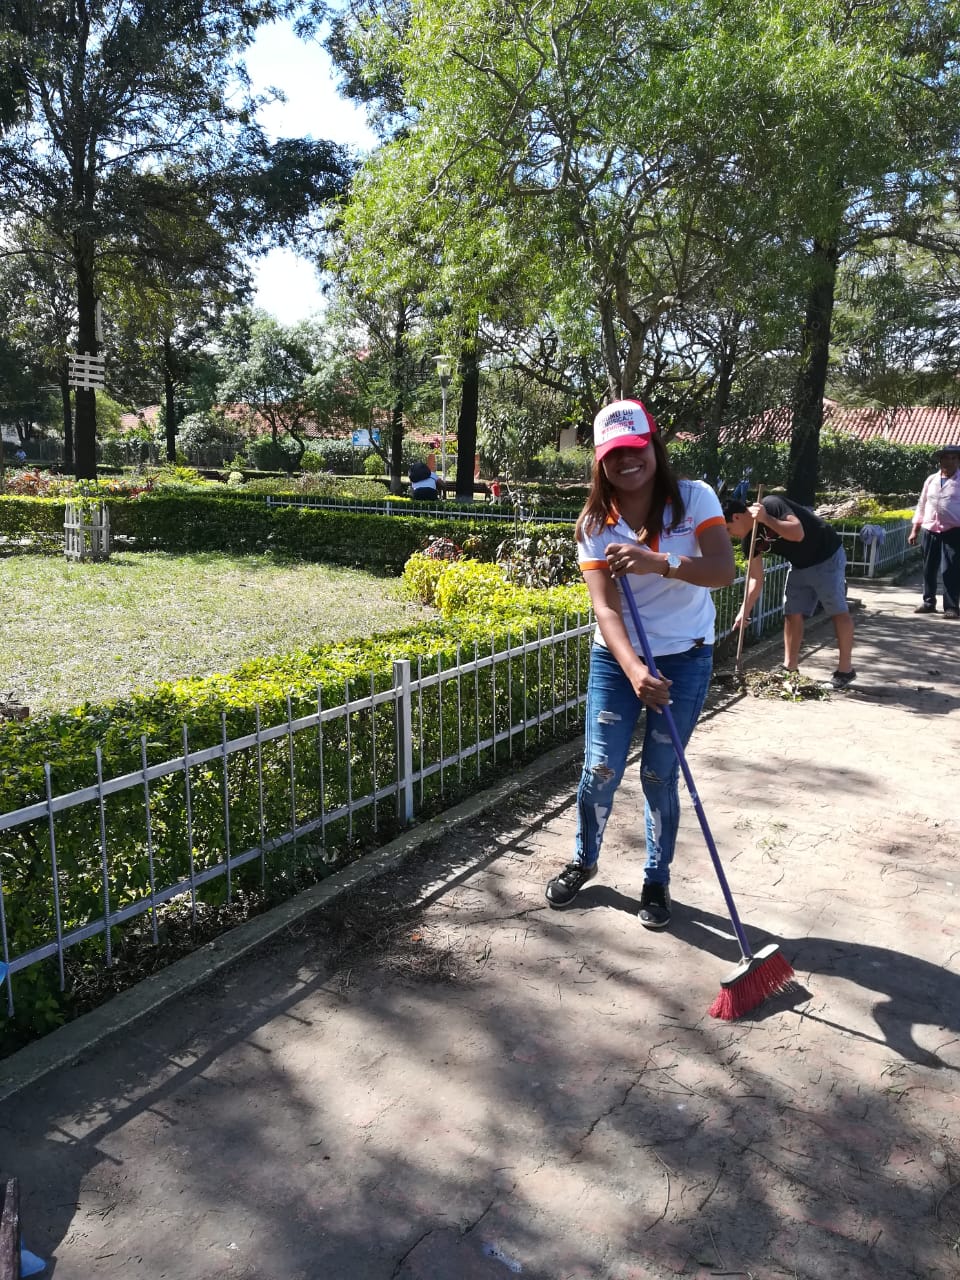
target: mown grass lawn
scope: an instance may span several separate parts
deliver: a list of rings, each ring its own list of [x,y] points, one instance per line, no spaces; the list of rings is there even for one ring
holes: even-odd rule
[[[265,557],[204,553],[180,555],[119,552],[104,564],[75,564],[50,556],[17,555],[0,558],[0,597],[4,603],[0,625],[0,701],[10,692],[34,714],[69,708],[85,701],[105,701],[164,680],[229,670],[249,658],[390,630],[416,621],[432,612],[402,597],[399,582],[358,571],[315,564],[288,564]]]

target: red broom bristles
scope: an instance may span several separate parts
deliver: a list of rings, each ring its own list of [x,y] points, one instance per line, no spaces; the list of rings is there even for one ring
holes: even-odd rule
[[[754,966],[728,986],[723,987],[708,1012],[710,1016],[724,1020],[734,1020],[753,1010],[768,997],[784,989],[795,978],[794,970],[780,952],[776,952]]]

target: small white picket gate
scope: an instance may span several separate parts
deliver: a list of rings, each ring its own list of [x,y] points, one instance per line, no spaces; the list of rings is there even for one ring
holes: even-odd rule
[[[65,555],[68,560],[85,561],[102,561],[109,558],[111,546],[109,511],[104,502],[87,509],[75,503],[67,502],[65,506],[64,530],[65,534]]]

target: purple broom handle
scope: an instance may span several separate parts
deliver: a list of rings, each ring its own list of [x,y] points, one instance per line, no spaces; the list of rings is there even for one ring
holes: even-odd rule
[[[698,793],[687,762],[675,720],[668,704],[661,708],[706,843],[744,959],[752,959],[753,955],[746,938]],[[627,583],[623,582],[621,586],[636,630],[647,667],[654,678],[660,678],[633,594]]]

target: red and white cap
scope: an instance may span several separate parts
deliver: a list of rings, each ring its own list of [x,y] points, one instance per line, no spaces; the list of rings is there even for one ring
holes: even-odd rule
[[[594,435],[595,455],[598,460],[614,449],[623,447],[644,448],[649,444],[652,436],[656,431],[656,422],[639,400],[618,400],[603,408],[594,419]]]

